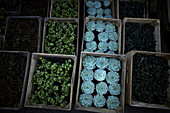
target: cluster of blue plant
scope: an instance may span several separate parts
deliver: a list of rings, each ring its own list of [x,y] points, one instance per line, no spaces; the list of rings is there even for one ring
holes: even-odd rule
[[[118,35],[115,24],[108,22],[107,23],[101,20],[90,20],[90,21],[86,23],[86,28],[87,30],[85,34],[84,35],[84,40],[87,42],[85,43],[86,49],[83,50],[86,52],[91,52],[102,53],[115,54],[116,51],[117,53],[118,47],[118,42],[117,44],[118,39]],[[97,31],[98,33],[97,38],[98,36],[97,40],[99,41],[93,41],[95,40],[95,36],[94,31]]]
[[[105,107],[106,103],[108,109],[117,109],[120,103],[119,99],[116,95],[120,95],[121,89],[121,87],[119,83],[118,84],[119,80],[120,77],[118,71],[120,71],[121,67],[121,63],[118,59],[112,58],[99,57],[89,56],[85,56],[87,57],[83,58],[83,69],[81,73],[81,78],[83,81],[81,85],[81,89],[83,93],[84,94],[80,94],[79,101],[82,106],[88,107],[93,105],[96,107],[100,108]],[[96,93],[98,94],[94,95],[94,91],[98,92]],[[108,96],[107,97],[107,101],[106,99],[104,95]],[[108,95],[108,91],[109,92],[111,96]],[[109,72],[107,73],[106,71],[108,70]],[[94,81],[94,80],[98,82],[97,83],[95,82]],[[105,79],[106,81],[106,82],[104,81]]]

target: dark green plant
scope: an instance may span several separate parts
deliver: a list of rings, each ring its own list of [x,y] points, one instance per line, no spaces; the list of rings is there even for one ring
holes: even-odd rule
[[[58,62],[53,59],[52,60],[52,61],[45,58],[39,57],[40,62],[37,66],[35,73],[33,76],[33,82],[34,88],[30,101],[32,105],[42,104],[45,106],[50,105],[54,106],[58,106],[65,107],[69,102],[69,96],[71,83],[70,85],[72,66],[73,68],[71,59],[67,60],[66,60],[63,62]]]
[[[0,101],[0,107],[18,107],[20,102],[23,85],[25,73],[26,67],[26,63],[27,59],[25,55],[21,54],[5,53],[0,53]]]
[[[168,61],[164,58],[153,55],[135,54],[133,60],[133,64],[132,89],[132,100],[137,101],[156,104],[165,104],[167,101],[167,91],[169,83],[168,82],[169,75],[168,72],[169,67],[168,65]]]
[[[76,42],[76,38],[77,26],[76,24],[72,24],[69,22],[65,23],[61,23],[56,20],[50,20],[46,23],[47,27],[47,34],[45,38],[45,42],[44,46],[45,52],[55,54],[67,54],[74,55],[76,51],[75,48]]]
[[[61,0],[59,0],[57,1],[53,4],[52,15],[52,17],[69,18],[78,18],[78,0],[69,0],[65,1]]]
[[[19,10],[19,8],[20,0],[0,0],[0,10]]]

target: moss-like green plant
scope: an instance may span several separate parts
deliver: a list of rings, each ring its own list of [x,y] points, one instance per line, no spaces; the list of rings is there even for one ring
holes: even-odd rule
[[[117,41],[118,40],[118,36],[117,32],[112,32],[108,33],[108,38],[113,41]]]
[[[102,50],[99,50],[95,51],[95,53],[104,53],[104,51]]]
[[[86,43],[86,48],[92,50],[96,50],[97,48],[97,43],[95,41],[91,41]]]
[[[96,61],[95,57],[91,56],[85,56],[87,57],[83,58],[83,66],[87,69],[94,69],[95,67]]]
[[[106,71],[101,69],[97,69],[95,72],[94,77],[97,81],[101,81],[105,80],[106,76]]]
[[[85,41],[92,41],[95,37],[93,32],[89,31],[85,33],[84,38]]]
[[[104,12],[102,8],[98,8],[97,11],[98,16],[99,15],[103,15],[103,11]]]
[[[96,85],[96,90],[98,94],[106,94],[108,89],[107,84],[105,82],[101,82]]]
[[[120,84],[110,84],[109,87],[109,89],[108,89],[111,95],[119,95],[121,91],[121,89]]]
[[[95,30],[95,20],[92,20],[86,23],[86,27],[88,31],[92,31]]]
[[[101,41],[107,41],[108,39],[108,33],[104,32],[102,32],[98,34],[98,40]]]
[[[81,77],[83,81],[92,80],[93,80],[93,74],[94,76],[93,70],[86,69],[83,69],[82,73],[81,71]]]
[[[119,98],[118,98],[115,96],[108,96],[107,103],[107,104],[108,109],[117,109],[120,103]]]
[[[110,57],[109,62],[107,69],[111,71],[119,71],[121,67],[121,64],[119,60],[114,58],[111,58]]]
[[[115,25],[111,23],[108,23],[106,26],[106,30],[104,31],[109,32],[113,32],[117,29],[115,29]]]
[[[103,57],[98,57],[100,58],[97,58],[96,62],[96,66],[101,69],[105,69],[108,65],[109,60],[107,58]]]
[[[107,83],[110,84],[114,84],[118,83],[119,79],[119,73],[115,72],[111,72],[113,71],[109,72],[108,73],[106,79]]]
[[[104,7],[107,7],[111,4],[109,0],[104,0]]]
[[[59,62],[55,62],[53,63],[49,60],[41,57],[39,58],[40,62],[37,66],[37,69],[34,75],[33,76],[33,81],[34,89],[32,95],[31,93],[31,98],[30,103],[33,105],[42,104],[45,106],[50,105],[54,106],[58,106],[65,107],[68,103],[70,101],[66,100],[69,98],[70,86],[71,86],[70,81],[70,74],[72,70],[72,68],[71,59],[67,60],[65,60],[62,64]],[[53,58],[52,61],[54,61]]]
[[[57,0],[53,5],[52,13],[52,17],[68,18],[77,18],[78,16],[78,0],[69,0],[65,1],[61,0]]]
[[[79,98],[80,104],[83,106],[88,107],[92,105],[93,97],[92,95],[85,94],[81,94]]]
[[[92,94],[94,91],[95,86],[93,82],[91,81],[84,81],[81,86],[81,89],[83,93],[88,94]]]
[[[109,15],[111,15],[111,9],[105,9],[104,12],[104,14]]]
[[[45,24],[48,26],[47,33],[45,40],[44,46],[45,52],[55,54],[67,54],[74,55],[76,52],[75,46],[76,42],[75,40],[76,38],[76,33],[77,25],[73,24],[72,24],[69,22],[65,23],[61,23],[55,20],[50,20]]]
[[[95,1],[94,4],[94,6],[96,9],[101,7],[101,5],[102,5],[100,1]]]
[[[95,8],[91,7],[87,9],[87,13],[90,15],[96,15],[97,12]]]
[[[108,47],[108,43],[106,42],[100,42],[98,45],[98,49],[104,51],[104,52],[107,51]]]
[[[105,29],[105,23],[102,21],[97,21],[96,27],[96,31],[101,32],[103,32]],[[100,40],[99,39],[99,41],[100,41]]]
[[[94,96],[93,101],[93,102],[95,106],[96,107],[100,108],[104,106],[106,102],[106,100],[104,96],[102,95],[97,94],[97,95]]]
[[[109,50],[116,51],[117,51],[118,47],[118,43],[114,41],[110,41],[108,44],[108,46]]]
[[[86,4],[87,7],[93,7],[94,6],[94,2],[90,1],[87,1]]]

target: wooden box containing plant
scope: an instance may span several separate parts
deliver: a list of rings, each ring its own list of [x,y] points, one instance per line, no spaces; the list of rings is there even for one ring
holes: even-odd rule
[[[122,52],[123,54],[128,52],[132,50],[136,50],[157,52],[161,52],[161,45],[160,28],[160,21],[159,19],[155,19],[139,18],[124,18],[123,23],[123,50]]]
[[[78,23],[78,19],[72,18],[45,18],[44,22],[44,26],[42,50],[43,53],[58,54],[76,55],[78,55],[79,33]]]
[[[75,76],[76,64],[77,57],[74,55],[57,55],[53,54],[37,53],[32,53],[32,58],[30,70],[28,83],[25,103],[25,107],[37,108],[50,109],[61,110],[65,110],[69,111],[71,110],[72,102],[73,88]]]
[[[51,0],[49,16],[51,17],[62,18],[79,18],[80,5],[79,0]]]
[[[7,18],[7,23],[5,35],[4,50],[12,50],[23,51],[36,52],[40,52],[41,36],[42,18],[38,16],[11,16]]]
[[[117,11],[118,13],[117,9],[118,9],[117,7],[118,5],[117,2],[118,4],[117,0],[84,0],[84,18],[89,17],[105,18],[117,18]]]
[[[127,71],[126,90],[127,90],[126,95],[126,101],[129,105],[139,107],[157,108],[160,109],[169,109],[170,111],[170,54],[168,53],[151,52],[143,51],[132,51],[127,53]]]
[[[117,14],[117,18],[120,19],[124,19],[125,17],[136,18],[147,18],[148,16],[148,0],[117,0],[118,9],[116,10],[118,11]]]
[[[75,109],[79,110],[83,110],[96,112],[109,113],[124,113],[124,109],[125,89],[125,83],[126,63],[126,56],[124,55],[118,55],[98,53],[82,52],[80,60],[80,66],[79,70],[78,83],[76,100]]]
[[[1,0],[0,3],[0,12],[19,12],[21,7],[21,0]]]
[[[121,21],[117,19],[101,18],[96,18],[86,17],[84,25],[83,37],[82,42],[82,51],[87,52],[103,53],[114,54],[120,54],[121,50]]]
[[[26,88],[28,76],[30,59],[30,54],[29,52],[15,51],[2,51],[1,49],[0,54],[0,101],[0,109],[9,110],[18,110],[22,108],[24,104]]]

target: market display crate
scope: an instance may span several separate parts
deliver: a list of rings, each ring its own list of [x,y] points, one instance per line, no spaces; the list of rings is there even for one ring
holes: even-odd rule
[[[120,19],[124,19],[125,17],[134,18],[148,18],[148,11],[149,13],[148,8],[148,0],[116,0],[117,8],[116,12],[117,11],[116,15],[117,13],[117,18]],[[123,7],[125,11],[126,10],[123,14],[123,12],[120,11],[123,10]],[[136,11],[135,13],[132,11]],[[140,12],[138,11],[141,10]],[[124,17],[123,15],[124,14]]]
[[[77,57],[74,55],[63,55],[53,54],[37,53],[33,53],[32,56],[30,70],[28,82],[27,89],[26,97],[24,107],[37,108],[47,109],[62,110],[70,111],[71,110],[72,102],[73,90],[75,75],[76,65]],[[45,106],[43,101],[42,103],[42,99],[41,98],[41,102],[35,104],[33,100],[32,102],[31,99],[37,99],[33,97],[33,96],[36,91],[38,92],[38,86],[35,85],[38,85],[34,83],[37,82],[34,80],[38,71],[42,72],[43,73],[47,73],[43,76],[46,77],[50,77],[49,80],[51,80],[51,78],[56,81],[60,80],[63,75],[64,78],[62,79],[67,80],[68,78],[65,74],[69,74],[69,82],[70,85],[68,91],[69,89],[68,95],[66,99],[68,100],[68,104],[64,107],[62,107],[58,105],[53,106],[52,104],[49,104],[50,99],[49,101],[48,99],[48,104],[47,102]],[[43,83],[44,84],[48,83],[52,85],[54,89],[49,89],[51,88],[46,85],[45,87],[48,87],[46,91],[48,91],[57,89],[58,93],[61,91],[61,94],[63,91],[64,95],[66,90],[65,88],[64,90],[62,85],[55,82],[54,84],[53,81],[48,81]],[[64,62],[68,61],[69,60],[70,60],[72,66],[70,71],[67,71],[70,73],[66,73],[61,74],[60,71],[64,68],[62,68]],[[39,61],[45,62],[41,60],[40,59],[40,58],[45,59],[49,63],[47,64],[53,66],[49,68],[45,71],[38,70],[41,64],[41,62]],[[58,71],[55,73],[48,74],[51,72],[53,67],[54,68],[56,69],[52,71],[56,71]],[[56,98],[59,96],[54,96],[56,91],[52,91],[54,98]],[[64,65],[65,70],[71,65]],[[46,95],[45,98],[49,97],[50,93],[47,97],[47,92],[44,94]],[[57,75],[56,79],[53,75]],[[59,82],[63,83],[66,81],[61,81]],[[60,73],[61,75],[58,76],[58,72],[59,74]],[[69,84],[67,84],[63,86],[67,86]],[[60,99],[57,101],[56,102],[60,101]],[[45,86],[41,86],[41,88],[43,87]],[[41,89],[44,91],[46,90]],[[54,63],[53,64],[53,65],[50,64]],[[61,64],[62,62],[62,66]],[[43,78],[42,76],[41,78]],[[62,86],[62,90],[61,88]],[[42,94],[41,96],[43,96]],[[60,97],[62,97],[61,95]],[[45,101],[47,100],[43,100]],[[62,69],[59,69],[60,68]]]
[[[5,12],[10,13],[8,12],[12,13],[19,12],[21,8],[21,0],[1,0],[0,3],[0,12]]]
[[[44,29],[43,34],[42,49],[42,53],[50,53],[45,48],[46,45],[47,47],[47,43],[46,41],[48,33],[49,33],[49,39],[51,36],[51,39],[50,41],[52,41],[51,43],[55,45],[56,44],[56,46],[53,47],[55,47],[59,49],[61,49],[58,52],[60,51],[60,53],[56,53],[56,51],[52,51],[52,50],[51,48],[50,51],[54,54],[65,54],[74,55],[78,56],[79,42],[79,30],[78,19],[74,18],[45,18],[44,21]],[[51,28],[50,29],[48,25],[47,27],[48,22],[50,22],[50,21],[55,23],[56,24],[58,22],[60,24],[66,24],[70,23],[72,25],[66,25],[66,29],[63,28],[63,29],[58,25],[56,25],[55,24],[56,30],[54,27],[53,29],[54,33],[51,33],[49,32]],[[69,30],[68,29],[72,28],[71,29],[76,25],[78,27],[75,27],[73,31],[72,32],[72,33],[65,33]],[[61,51],[62,47],[64,48],[62,49],[67,49],[66,51],[68,53],[64,53]],[[64,41],[67,39],[65,38],[70,39],[71,39],[71,37],[75,38],[71,41],[72,40]],[[61,34],[61,33],[63,34],[60,36],[52,36],[56,34],[55,33],[57,34]],[[71,48],[72,48],[74,47],[74,50],[67,50]],[[56,43],[57,41],[58,41],[61,40],[61,43]],[[59,27],[60,30],[58,31],[57,32],[57,27]],[[53,39],[55,39],[56,37],[56,42],[53,41],[52,40]],[[70,44],[74,45],[73,46],[73,47],[68,45]],[[66,35],[67,35],[63,40],[62,38]],[[64,47],[67,45],[69,46],[68,48]],[[63,44],[64,45],[59,46],[59,44]],[[61,30],[63,30],[62,33],[61,31]],[[75,36],[71,35],[74,34]],[[48,42],[49,44],[51,42]],[[70,32],[71,32],[71,30],[69,31]],[[53,24],[52,26],[54,26]],[[65,25],[61,25],[63,26]],[[68,28],[69,26],[70,28]],[[69,44],[66,44],[67,43]]]
[[[81,51],[88,52],[93,52],[104,53],[104,52],[112,54],[120,54],[121,52],[121,26],[122,24],[120,20],[118,19],[102,18],[98,18],[86,17],[84,24],[83,36],[82,41],[82,47]],[[109,32],[107,30],[106,32],[105,26],[109,25],[112,25],[110,26],[114,28],[114,30],[112,28],[110,29],[114,31]],[[96,43],[94,44],[90,44],[90,49],[91,48],[94,50],[90,51],[85,51],[88,50],[87,45],[91,41]],[[100,23],[104,24],[104,27],[99,25],[98,30],[104,29],[101,32],[97,31],[97,24],[98,24]],[[104,46],[99,47],[99,46],[101,42],[104,43],[106,42],[106,47]],[[88,30],[93,28],[93,26],[94,26],[94,29],[90,31]],[[99,34],[101,38],[99,40]],[[97,46],[95,47],[91,47],[92,46]],[[102,50],[103,51],[98,51],[98,50]],[[88,27],[89,25],[91,27]],[[89,35],[90,32],[90,37]],[[94,25],[92,24],[96,24]],[[92,36],[91,34],[92,32]],[[109,42],[110,44],[109,46]],[[88,26],[87,25],[88,23]],[[103,34],[104,33],[106,34]],[[110,52],[111,51],[113,52]]]
[[[106,18],[115,18],[115,19],[119,17],[117,17],[118,15],[118,7],[117,9],[118,5],[118,1],[117,3],[118,0],[106,0],[106,6],[105,7],[103,2],[105,1],[105,0],[84,0],[84,15],[83,13],[84,18],[88,17],[88,12],[87,14],[88,7],[86,6],[86,2],[91,1],[93,2],[93,5],[95,1],[100,2],[102,2],[102,6],[101,7],[103,10],[101,14],[99,12],[99,15],[103,18],[103,17]],[[113,17],[109,17],[103,16],[107,14],[104,14],[103,15],[104,11],[104,9],[108,9],[108,7],[111,11],[111,14],[108,14],[112,16]],[[96,6],[97,9],[101,9],[97,7],[99,7],[100,6]],[[89,4],[92,5],[92,3]],[[96,4],[98,4],[97,2]],[[102,16],[100,15],[102,14],[102,15]]]
[[[139,101],[137,100],[133,100],[133,93],[134,89],[132,88],[134,87],[133,80],[134,82],[133,76],[137,76],[138,75],[134,75],[133,70],[135,70],[134,65],[135,60],[134,59],[135,55],[142,55],[155,56],[159,58],[165,58],[167,61],[167,65],[169,65],[170,67],[170,54],[168,53],[151,52],[143,51],[131,51],[127,53],[127,71],[126,76],[127,74],[126,81],[126,103],[130,105],[131,106],[140,107],[153,108],[162,109],[166,109],[170,110],[170,76],[169,77],[167,80],[167,81],[162,82],[168,86],[167,90],[165,90],[167,94],[166,102],[163,104],[152,103]],[[157,79],[161,81],[162,78],[157,78],[156,74],[154,75],[152,75],[155,80]],[[157,100],[158,98],[162,100],[164,98],[162,98],[158,96],[155,99],[154,97],[151,99]],[[156,85],[153,80],[150,80],[151,84],[155,86]],[[146,81],[140,81],[140,82],[136,83],[138,84],[142,83],[145,85]],[[148,70],[149,72],[148,78],[149,77],[151,77],[151,74],[152,70]],[[143,60],[147,60],[147,58],[143,57],[140,62],[141,64]],[[170,75],[170,69],[168,69],[168,74]],[[145,65],[150,65],[150,62],[147,62],[149,63]],[[161,89],[157,89],[156,92],[157,92]],[[151,89],[147,88],[148,91],[151,91],[149,90]],[[147,94],[147,97],[151,95]],[[164,70],[165,71],[164,69],[160,69],[160,70]],[[144,67],[142,68],[146,68],[148,67]],[[163,77],[166,75],[162,75]],[[159,64],[162,63],[161,61]],[[145,73],[143,72],[142,72],[143,74]],[[160,83],[157,84],[160,85]],[[144,90],[141,91],[144,92]],[[144,83],[142,82],[145,82],[145,84]],[[155,60],[154,62],[156,62]],[[145,87],[147,86],[143,86]],[[169,84],[166,84],[167,83]],[[146,96],[146,93],[145,94]]]
[[[2,60],[1,63],[6,60],[8,59],[9,62],[6,62],[7,64],[3,63],[0,67],[1,67],[1,79],[0,77],[1,85],[1,94],[0,92],[1,98],[1,102],[0,109],[7,110],[18,110],[22,108],[23,108],[24,104],[25,97],[26,91],[26,87],[28,78],[29,70],[30,58],[30,54],[29,52],[17,51],[5,51],[1,50],[0,53],[0,59]],[[17,72],[14,72],[15,69],[18,69],[18,66],[19,66],[20,70],[17,70]],[[15,65],[17,64],[15,63],[19,63],[21,65]],[[8,67],[3,67],[6,66],[6,65],[8,64],[8,66]],[[9,72],[8,74],[5,71]],[[10,65],[12,67],[9,67]],[[9,71],[11,71],[12,68],[12,72]],[[4,92],[5,90],[6,92],[6,93]],[[5,75],[6,73],[7,75]],[[15,59],[12,59],[13,58]],[[23,67],[20,67],[21,66]],[[9,83],[11,84],[8,84]],[[3,89],[4,88],[6,89]],[[22,89],[19,89],[20,88]],[[13,96],[15,97],[12,97]]]
[[[81,54],[80,61],[79,74],[78,79],[78,83],[76,99],[75,108],[77,110],[82,110],[96,112],[115,113],[124,113],[124,109],[125,93],[125,82],[126,64],[126,56],[124,55],[119,54],[117,55],[98,53],[82,52]],[[85,69],[84,65],[85,67],[85,61],[84,63],[86,57],[90,58],[94,58],[97,59],[97,58],[105,60],[109,59],[111,62],[111,59],[114,60],[118,61],[120,63],[119,67],[120,66],[118,70],[109,72],[110,71],[106,69],[102,69],[102,70],[108,72],[104,79],[103,72],[100,72],[98,78],[97,77],[95,74],[95,73],[99,73],[96,71],[101,69],[96,68],[96,65],[98,68],[99,64],[103,65],[106,64],[110,67],[112,63],[114,68],[117,65],[112,62],[111,64],[106,61],[105,63],[99,63],[101,61],[96,61],[96,63],[93,62],[93,60],[87,60],[87,63],[92,63],[87,65],[86,64],[87,67]],[[111,86],[114,84],[114,83],[118,84],[116,83],[120,84],[120,90],[119,95],[111,93],[110,91],[110,87]],[[103,101],[102,99],[100,101],[100,98],[97,103],[95,102],[93,102],[98,100],[93,99],[96,98],[98,97],[92,96],[97,94],[102,95],[102,97],[106,98],[108,95],[107,102],[107,106],[106,106],[105,102],[101,104]],[[112,75],[114,73],[120,73],[117,75],[121,78],[117,79],[117,81],[117,82],[111,80],[110,79],[110,83],[109,82],[109,73]],[[116,98],[119,97],[120,101],[120,103],[118,105],[112,101],[110,106],[108,103],[110,103],[108,101],[110,97]],[[94,78],[90,75],[91,72],[86,72],[89,74],[84,74],[85,70],[92,70],[93,75],[94,74]],[[89,84],[94,84],[92,83],[96,84],[94,85],[94,89],[91,93],[90,87],[92,86]],[[83,91],[85,91],[86,90],[82,90],[82,85],[84,84],[84,87],[87,88],[88,93]],[[108,88],[104,88],[107,80],[107,83],[111,85],[108,85]],[[87,97],[88,98],[84,97],[84,101],[82,100],[81,102],[80,98],[82,99],[83,95],[84,96],[87,95]],[[100,89],[104,89],[104,93],[99,93]],[[104,84],[100,86],[102,87],[98,89],[98,84]],[[112,109],[106,107],[113,106],[115,107]],[[87,68],[89,66],[95,69],[89,69]],[[94,107],[98,105],[103,105],[99,107]],[[85,86],[85,83],[86,81],[88,86]],[[115,96],[108,96],[110,95],[114,94],[113,95]],[[93,100],[91,100],[89,101],[90,98]],[[117,77],[113,77],[114,79]],[[89,95],[90,96],[92,97],[89,97],[88,96]],[[120,70],[119,71],[119,72],[116,71]],[[116,87],[115,90],[117,89]],[[82,103],[85,102],[87,103]],[[120,68],[121,66],[121,70]]]
[[[71,5],[70,4],[68,5],[67,3],[68,7],[62,6],[63,9],[62,9],[60,13],[64,13],[62,14],[57,14],[60,16],[53,16],[52,12],[53,14],[54,5],[56,2],[60,2],[58,3],[62,5],[66,3],[64,2],[68,2],[68,0],[61,0],[63,1],[57,0],[51,0],[49,8],[50,9],[49,12],[49,16],[48,14],[49,17],[64,18],[80,18],[79,13],[80,15],[80,4],[79,0],[77,0],[77,3],[76,5],[75,3]],[[77,8],[77,12],[73,12],[75,11],[71,10],[74,8]],[[76,0],[71,0],[71,2],[75,2]],[[60,11],[60,9],[56,9],[56,11]],[[72,8],[72,9],[71,8],[69,11],[70,6]],[[66,14],[70,14],[71,15],[66,15]],[[60,5],[55,5],[58,6]],[[65,17],[60,17],[63,16]],[[66,12],[63,12],[64,11]]]
[[[157,52],[161,52],[161,44],[160,27],[160,21],[159,19],[155,19],[139,18],[124,18],[123,23],[123,38],[122,42],[123,40],[122,53],[124,54],[130,50],[126,51],[127,47],[128,47],[132,46],[133,44],[133,48],[131,50],[135,50],[150,51],[155,50],[152,52],[156,51]],[[135,31],[126,31],[127,25],[128,24],[130,24],[143,26],[143,31],[140,30],[136,28],[134,29]],[[134,40],[133,43],[131,44],[129,44],[129,46],[126,45],[127,41],[129,40],[129,37],[125,35],[127,34],[125,33],[136,33],[134,37],[134,34],[131,36],[131,40],[133,39]],[[145,25],[149,26],[150,27],[154,27],[153,32],[148,30]],[[141,45],[149,48],[146,49],[148,50],[141,50],[144,49],[140,47]],[[141,37],[139,34],[140,32],[141,34],[141,32],[146,34],[145,35],[144,37],[142,33],[142,35]],[[146,38],[146,35],[149,39],[149,42],[147,39],[143,40],[143,38]],[[152,37],[147,35],[146,32],[151,34],[148,34],[154,36]],[[138,42],[137,41],[143,41],[142,42],[139,46]],[[152,48],[151,46],[149,47],[148,45],[151,45],[152,44]],[[129,41],[128,43],[130,42],[131,43],[132,41]],[[137,43],[138,45],[134,45]],[[139,47],[136,49],[134,48]],[[128,34],[129,36],[131,35],[129,34]],[[155,47],[153,47],[154,44]],[[127,29],[129,30],[129,28]],[[136,42],[135,40],[136,40],[137,40]]]
[[[9,16],[7,19],[6,29],[5,34],[5,38],[3,48],[3,50],[14,50],[23,51],[36,52],[40,52],[41,43],[41,39],[42,23],[42,18],[38,16]],[[20,47],[23,46],[25,47]],[[24,31],[21,31],[22,30]]]

